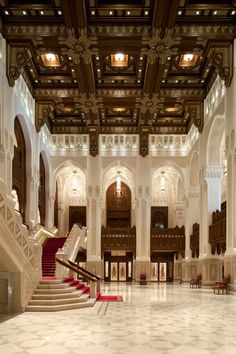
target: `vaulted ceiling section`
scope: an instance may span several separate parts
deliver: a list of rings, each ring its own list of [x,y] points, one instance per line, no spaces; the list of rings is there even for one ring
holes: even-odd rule
[[[7,43],[7,76],[10,86],[14,86],[15,80],[22,74],[36,102],[36,127],[38,131],[46,123],[52,133],[89,133],[94,146],[91,154],[96,155],[99,133],[140,134],[140,149],[143,156],[147,153],[146,146],[149,134],[187,134],[192,124],[196,125],[201,133],[203,126],[203,102],[218,73],[228,87],[232,78],[232,47],[236,31],[236,1],[184,0],[109,0],[56,0],[32,1],[0,0],[1,32]]]

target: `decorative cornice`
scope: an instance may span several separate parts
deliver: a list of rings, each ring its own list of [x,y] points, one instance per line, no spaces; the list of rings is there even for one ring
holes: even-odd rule
[[[53,103],[51,102],[37,102],[36,105],[36,115],[35,124],[37,132],[39,132],[42,127],[47,121],[49,118],[53,117],[53,109],[54,111]]]
[[[116,36],[121,36],[119,35],[130,37],[130,35],[135,35],[139,36],[150,35],[151,30],[151,26],[135,26],[129,25],[125,26],[107,25],[99,25],[95,26],[89,26],[89,34],[92,35],[99,36],[104,36],[104,35],[113,37]]]
[[[17,35],[22,36],[22,34],[31,36],[37,36],[37,40],[42,41],[43,37],[47,36],[51,36],[55,35],[55,37],[58,37],[58,35],[65,35],[66,31],[65,26],[63,25],[38,25],[34,26],[22,25],[17,25],[17,26],[10,24],[6,24],[4,28],[5,33],[6,37],[8,37],[13,34],[15,38]]]
[[[184,98],[182,97],[187,98],[191,99],[191,98],[195,97],[199,99],[203,99],[206,97],[206,93],[205,89],[161,89],[160,92],[160,97],[164,96],[165,97]]]
[[[226,88],[227,87],[229,87],[233,76],[233,56],[232,45],[228,43],[213,43],[209,50],[208,51],[207,56],[211,61],[212,63],[216,68],[218,72],[221,79],[225,81]]]
[[[97,93],[99,96],[116,97],[128,97],[126,96],[133,97],[137,97],[142,95],[142,90],[140,89],[99,89],[98,88]]]
[[[190,118],[192,119],[194,124],[198,129],[200,133],[202,132],[204,124],[204,120],[203,103],[201,102],[196,102],[192,101],[194,102],[187,102],[186,107],[186,111],[188,115],[189,113]]]
[[[48,99],[57,98],[74,97],[79,98],[81,95],[79,90],[77,89],[53,89],[49,88],[47,89],[41,88],[39,88],[34,90],[34,94],[35,98],[41,98],[41,97],[46,99],[47,97]]]
[[[11,87],[13,87],[16,80],[20,77],[22,68],[27,65],[31,57],[29,47],[26,45],[22,44],[22,47],[10,45],[7,46],[7,74],[8,82]]]
[[[227,24],[227,26],[222,25],[218,24],[217,26],[215,25],[198,25],[191,24],[189,25],[176,25],[174,29],[174,33],[173,36],[180,35],[187,36],[185,35],[200,36],[209,36],[213,34],[216,35],[218,34],[222,36],[223,34],[227,34],[228,35],[232,34],[232,38],[233,38],[236,32],[235,26],[233,25]]]

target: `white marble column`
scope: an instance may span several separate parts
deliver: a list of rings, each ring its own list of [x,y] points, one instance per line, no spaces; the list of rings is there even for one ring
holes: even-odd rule
[[[136,192],[136,253],[135,270],[134,274],[135,280],[139,280],[140,273],[147,273],[147,279],[151,278],[150,277],[150,220],[151,198],[151,161],[149,155],[144,158],[140,156],[137,157],[137,168],[136,179],[137,183]]]
[[[95,157],[88,156],[87,163],[87,197],[88,201],[87,214],[87,227],[88,231],[87,248],[87,263],[86,263],[88,270],[94,273],[102,275],[101,248],[101,219],[102,215],[101,204],[101,158],[99,155]]]

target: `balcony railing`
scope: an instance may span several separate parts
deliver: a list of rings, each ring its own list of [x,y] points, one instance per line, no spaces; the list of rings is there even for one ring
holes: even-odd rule
[[[136,247],[136,230],[135,226],[131,228],[107,228],[103,226],[102,225],[101,236],[101,246],[103,250],[111,249],[124,250],[130,250],[135,251]]]
[[[217,210],[212,214],[212,225],[209,226],[209,242],[211,245],[211,250],[213,255],[216,251],[218,254],[226,252],[225,251],[226,247],[226,203],[221,211]]]
[[[185,232],[184,227],[183,225],[180,229],[177,225],[175,228],[163,228],[165,229],[157,228],[151,228],[151,252],[156,251],[177,252],[183,252],[185,249]]]

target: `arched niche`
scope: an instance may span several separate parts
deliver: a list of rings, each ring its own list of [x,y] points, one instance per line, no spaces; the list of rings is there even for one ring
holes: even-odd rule
[[[212,166],[216,167],[217,166],[221,166],[221,151],[219,148],[221,144],[223,135],[224,135],[225,121],[224,117],[220,116],[216,116],[213,121],[208,138],[207,145],[207,157],[206,155],[207,167]]]
[[[12,195],[15,202],[15,207],[20,213],[22,216],[24,222],[25,220],[26,198],[27,187],[26,186],[26,145],[22,128],[18,117],[16,117],[14,123],[14,155],[12,163]]]
[[[117,189],[117,183],[115,182],[108,187],[106,195],[106,199],[107,221],[107,227],[118,228],[131,228],[131,191],[127,184],[121,181],[121,188],[119,192]]]
[[[190,162],[189,173],[189,187],[191,188],[195,188],[199,187],[199,155],[197,151],[194,151],[192,154]]]
[[[44,226],[45,226],[46,208],[46,177],[45,166],[43,158],[41,153],[40,152],[39,165],[39,179],[38,198],[38,204],[39,218],[38,223],[39,223]]]

